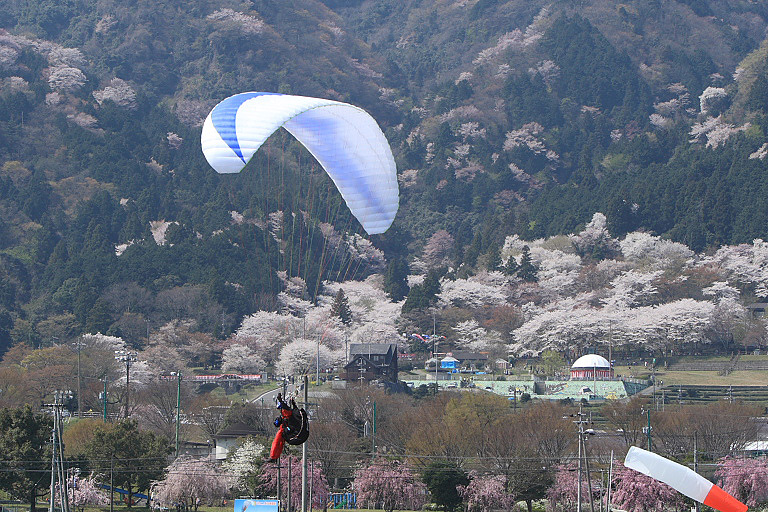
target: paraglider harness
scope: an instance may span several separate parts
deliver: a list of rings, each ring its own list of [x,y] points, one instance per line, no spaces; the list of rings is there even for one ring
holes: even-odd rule
[[[278,429],[273,442],[270,454],[270,458],[274,460],[278,459],[282,453],[284,442],[293,445],[301,445],[309,438],[308,416],[304,408],[298,408],[292,397],[287,404],[283,399],[282,394],[278,393],[277,398],[278,409],[280,410],[281,416],[275,419],[274,424]]]

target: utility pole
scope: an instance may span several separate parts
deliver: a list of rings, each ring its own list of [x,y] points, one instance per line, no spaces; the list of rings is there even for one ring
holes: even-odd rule
[[[375,458],[376,452],[376,411],[377,413],[376,407],[376,403],[374,400],[373,404],[372,415],[372,458]]]
[[[124,418],[127,419],[129,415],[129,404],[130,382],[130,367],[132,363],[137,361],[137,354],[134,352],[123,350],[115,350],[115,358],[117,361],[124,362],[126,366],[126,392],[125,409]]]
[[[578,447],[578,451],[577,488],[577,512],[582,512],[581,497],[582,468],[582,458],[581,429],[582,427],[579,421]]]
[[[302,444],[302,482],[301,505],[301,512],[307,512],[307,444],[306,442]],[[303,405],[306,411],[308,408],[308,377],[304,374],[303,381],[304,390],[303,397]]]
[[[694,450],[693,454],[694,458],[693,465],[694,463],[694,472],[698,472],[698,461],[697,438],[697,431],[694,431]],[[700,512],[700,503],[697,501],[695,501],[695,512]]]
[[[608,481],[607,491],[606,506],[606,511],[610,512],[611,493],[612,479],[613,465],[614,453],[611,449],[610,466],[609,464]]]
[[[105,376],[104,381],[104,388],[102,396],[103,400],[103,422],[106,423],[107,421],[107,386],[108,378],[109,377]]]
[[[586,421],[582,418],[585,416],[582,411],[582,406],[580,403],[579,408],[579,412],[575,415],[577,418],[574,422],[578,427],[578,449],[577,472],[577,512],[582,512],[582,498],[581,494],[582,472],[582,439],[584,432],[583,425]]]
[[[573,422],[578,425],[578,464],[577,469],[578,473],[577,490],[577,512],[582,512],[582,494],[581,490],[582,472],[582,457],[584,458],[584,462],[587,472],[587,480],[591,512],[595,512],[589,464],[586,448],[585,437],[594,433],[590,430],[585,430],[584,425],[592,422],[587,418],[587,414],[583,413],[581,403],[579,406],[579,412],[574,415],[577,419]]]
[[[175,436],[175,454],[177,458],[179,455],[179,438],[180,416],[181,394],[181,384],[182,376],[181,372],[177,372],[177,402],[176,413]]]
[[[589,458],[587,454],[585,439],[586,431],[580,436],[583,447],[583,451],[585,463],[587,474],[587,480],[589,496],[590,506],[591,512],[595,512],[594,502],[593,495],[589,462]]]
[[[434,318],[434,311],[433,313],[433,357],[435,360],[435,395],[437,394],[438,388],[438,376],[439,362],[436,351],[436,340]]]
[[[650,408],[646,411],[647,415],[647,439],[648,451],[652,451],[652,434],[651,427],[650,412]]]
[[[279,512],[284,509],[281,498],[282,498],[281,465],[281,458],[277,458],[277,494],[278,506]]]
[[[61,409],[64,407],[65,399],[72,399],[72,391],[55,390],[54,395],[54,402],[51,404],[44,404],[45,406],[52,407],[53,411],[52,448],[51,475],[50,489],[49,512],[54,512],[57,492],[59,497],[61,512],[69,512],[69,506],[67,488],[68,484],[64,468],[63,453],[63,446],[61,434]]]
[[[81,349],[83,345],[84,345],[80,337],[75,342],[77,353],[77,404],[78,418],[82,418],[82,412],[81,389]]]
[[[292,459],[290,455],[288,458],[288,470],[287,493],[287,509],[286,507],[287,512],[292,512],[292,484],[291,486],[292,480]]]
[[[310,464],[310,477],[308,497],[308,512],[311,512],[312,506],[313,489],[314,477],[314,460]]]

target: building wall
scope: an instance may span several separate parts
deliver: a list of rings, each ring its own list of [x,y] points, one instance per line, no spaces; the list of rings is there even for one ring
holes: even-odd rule
[[[597,377],[598,379],[611,378],[613,377],[613,371],[608,369],[571,369],[571,379],[591,379]]]

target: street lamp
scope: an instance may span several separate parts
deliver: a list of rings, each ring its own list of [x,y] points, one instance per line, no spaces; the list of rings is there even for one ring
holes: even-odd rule
[[[126,367],[126,390],[125,411],[124,418],[127,419],[129,414],[129,401],[130,367],[132,363],[137,361],[137,354],[134,352],[123,350],[115,350],[115,360],[125,363]]]

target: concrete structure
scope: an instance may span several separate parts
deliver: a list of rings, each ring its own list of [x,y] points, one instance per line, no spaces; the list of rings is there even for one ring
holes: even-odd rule
[[[467,380],[464,375],[441,373],[438,385],[440,389],[460,390],[471,391],[482,390],[513,398],[521,399],[523,393],[527,393],[532,399],[547,400],[559,400],[568,399],[576,401],[583,399],[589,400],[620,399],[629,397],[649,387],[649,381],[634,379],[618,379],[598,381],[595,390],[592,383],[586,381],[529,379],[486,380],[487,375],[473,375],[468,382],[462,383],[462,379]],[[434,374],[424,376],[420,379],[405,379],[404,381],[410,388],[417,388],[422,385],[435,385]]]
[[[571,380],[603,380],[614,378],[613,370],[608,360],[596,354],[587,354],[577,359],[573,364],[571,368]]]

